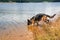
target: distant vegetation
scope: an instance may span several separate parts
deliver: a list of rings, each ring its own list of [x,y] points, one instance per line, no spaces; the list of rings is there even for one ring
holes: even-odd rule
[[[21,0],[0,0],[0,2],[21,2]]]
[[[45,2],[43,1],[50,2],[60,2],[60,0],[0,0],[0,2]]]

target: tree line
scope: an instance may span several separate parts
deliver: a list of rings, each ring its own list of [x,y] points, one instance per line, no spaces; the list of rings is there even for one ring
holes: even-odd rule
[[[60,0],[0,0],[0,2],[45,2],[43,1],[50,2],[60,2]]]

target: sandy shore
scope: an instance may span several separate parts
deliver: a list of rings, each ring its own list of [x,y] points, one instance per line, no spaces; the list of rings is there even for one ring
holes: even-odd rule
[[[0,26],[0,40],[33,40],[32,33],[29,33],[28,29],[27,31],[27,26],[24,24],[5,24],[4,26]]]

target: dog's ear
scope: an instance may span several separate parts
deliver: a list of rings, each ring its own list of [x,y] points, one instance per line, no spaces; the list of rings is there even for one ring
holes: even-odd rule
[[[31,23],[31,22],[28,18],[27,20],[27,25],[30,25]]]

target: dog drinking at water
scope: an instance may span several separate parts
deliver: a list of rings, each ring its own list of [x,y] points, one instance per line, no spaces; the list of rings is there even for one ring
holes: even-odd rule
[[[49,22],[49,19],[47,18],[52,18],[57,14],[55,14],[52,16],[50,16],[46,14],[38,14],[36,15],[31,18],[27,20],[27,25],[32,25],[30,24],[34,25],[35,24],[40,25],[38,23],[41,21],[43,21],[47,23]]]

